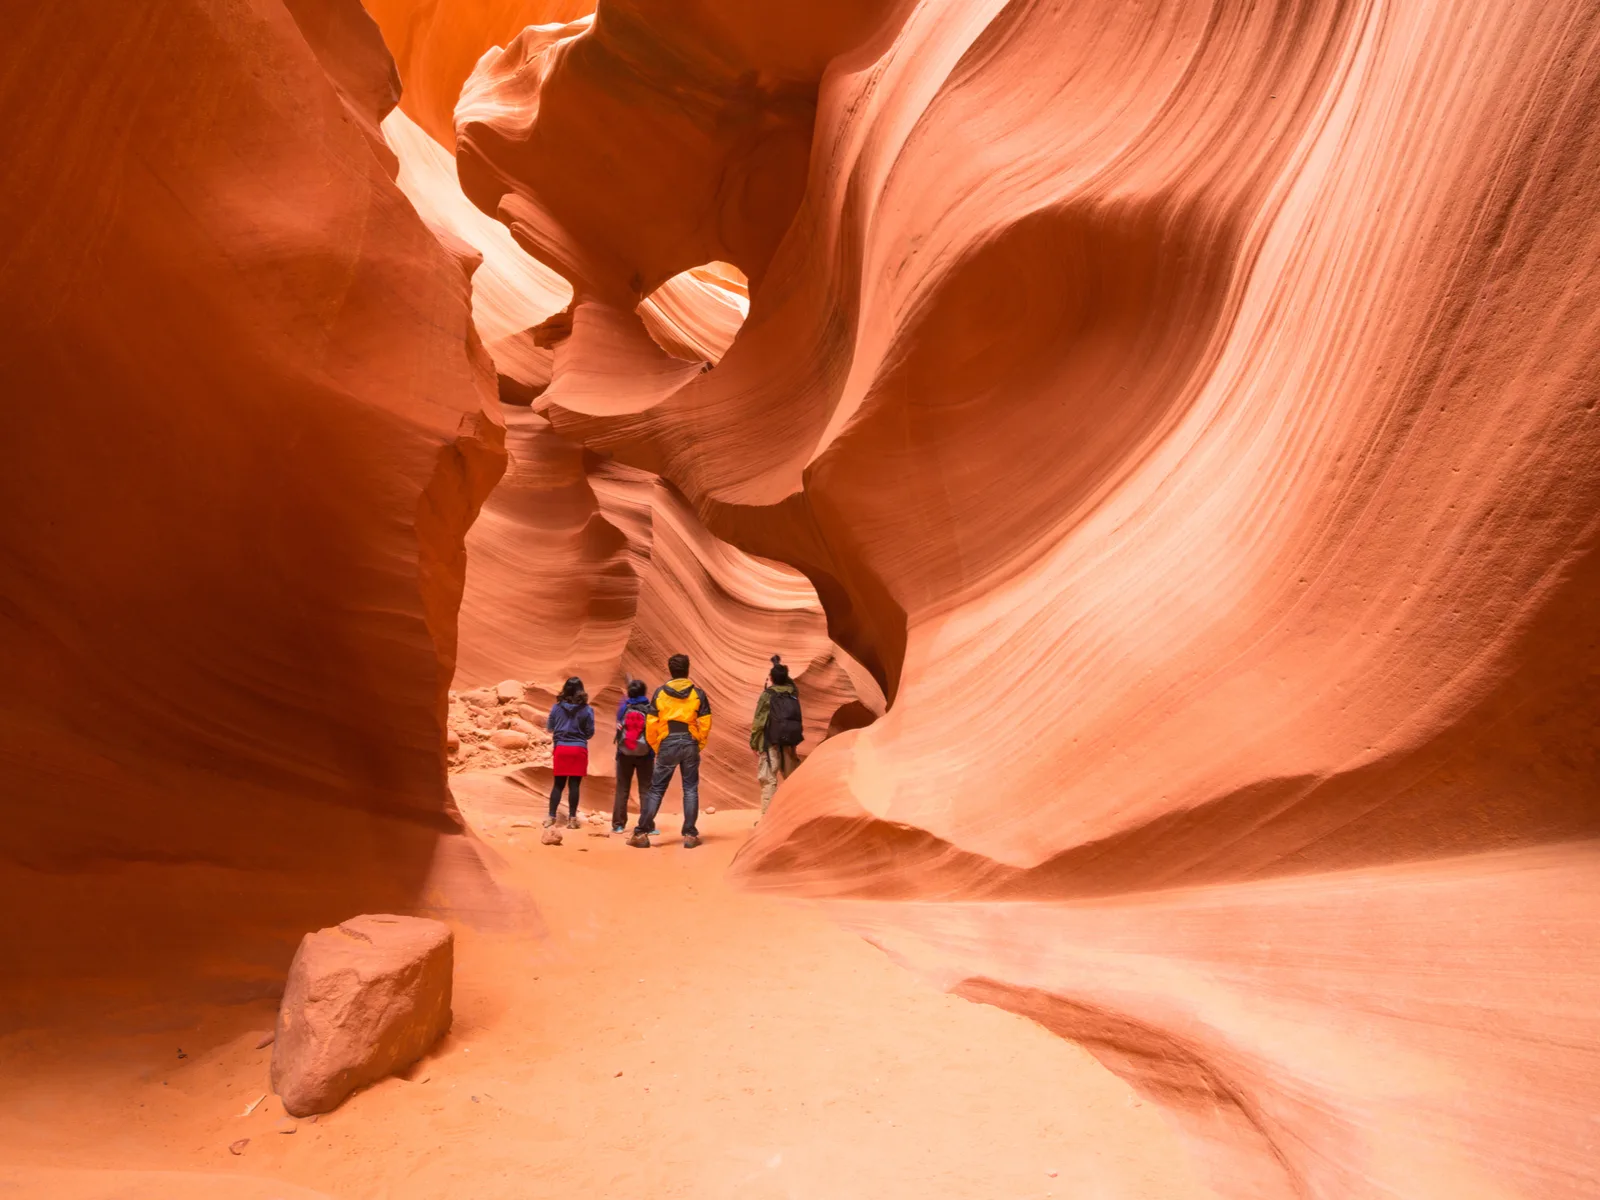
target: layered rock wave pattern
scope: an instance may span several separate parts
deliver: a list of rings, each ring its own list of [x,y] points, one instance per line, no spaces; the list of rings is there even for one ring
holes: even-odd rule
[[[789,663],[804,696],[809,731],[801,752],[817,747],[832,727],[867,724],[885,709],[882,691],[873,676],[831,642],[816,591],[800,571],[746,554],[711,535],[678,493],[649,473],[621,465],[560,435],[542,415],[560,356],[562,387],[571,387],[575,289],[549,267],[530,257],[501,225],[472,206],[462,193],[450,155],[398,109],[383,122],[383,134],[398,159],[400,184],[434,232],[473,268],[473,317],[498,373],[509,466],[470,532],[456,684],[465,695],[509,676],[529,683],[529,719],[538,728],[565,679],[575,673],[587,682],[597,711],[597,736],[591,747],[590,771],[613,775],[613,714],[629,678],[661,682],[669,654],[685,652],[714,703],[717,733],[708,746],[702,786],[706,801],[728,807],[751,807],[759,797],[748,723],[774,653]],[[733,341],[747,312],[748,283],[736,267],[714,261],[680,271],[616,316],[631,323],[632,349],[685,378],[714,367]],[[459,738],[451,769],[549,763],[536,736],[528,748],[486,746],[471,721],[451,721]],[[589,380],[603,390],[618,376],[618,360],[601,355]]]
[[[1599,1188],[1592,1117],[1600,1105],[1594,933],[1600,913],[1600,634],[1600,273],[1600,138],[1600,14],[1588,3],[1077,2],[977,0],[858,5],[794,5],[617,0],[591,20],[527,30],[480,60],[457,109],[459,175],[468,196],[574,288],[573,314],[539,410],[564,438],[668,481],[713,537],[805,572],[825,608],[832,637],[878,679],[892,703],[883,720],[823,744],[790,782],[735,869],[750,886],[835,899],[842,919],[947,985],[1081,1040],[1184,1123],[1227,1197],[1582,1197]],[[713,371],[679,369],[642,326],[637,301],[680,272],[718,260],[749,279],[749,317]]]
[[[687,645],[707,686],[737,713],[777,648],[850,714],[786,784],[735,870],[748,885],[811,897],[930,978],[1083,1042],[1184,1126],[1224,1197],[1580,1198],[1594,1195],[1600,834],[1600,330],[1599,11],[1580,1],[817,0],[607,0],[372,0],[375,27],[350,0],[103,6],[65,0],[18,15],[0,46],[0,160],[20,186],[0,197],[0,353],[11,398],[0,485],[0,787],[1,1001],[10,1024],[102,995],[120,1006],[198,980],[235,997],[276,991],[298,935],[362,911],[414,911],[443,866],[469,864],[446,791],[447,689],[514,679],[547,688],[574,665],[609,686]],[[396,187],[399,81],[412,131],[455,150],[461,188],[510,241],[416,178]]]

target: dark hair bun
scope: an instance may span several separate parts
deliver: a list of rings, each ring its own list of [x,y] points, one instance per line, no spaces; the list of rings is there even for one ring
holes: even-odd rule
[[[771,656],[771,661],[773,665],[781,665],[782,661],[780,655],[775,654]]]

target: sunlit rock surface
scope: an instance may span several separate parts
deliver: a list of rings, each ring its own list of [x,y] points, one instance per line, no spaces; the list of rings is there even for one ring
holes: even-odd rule
[[[406,114],[443,146],[454,147],[454,112],[461,87],[484,52],[508,42],[529,25],[560,24],[594,13],[595,0],[366,0],[365,6],[381,30],[405,83],[401,107]]]
[[[671,481],[720,539],[804,570],[827,608],[831,632],[890,692],[887,717],[824,745],[789,784],[736,868],[751,886],[854,899],[841,913],[881,944],[950,985],[1082,1040],[1184,1122],[1227,1196],[1587,1197],[1597,1189],[1597,901],[1600,458],[1597,370],[1600,13],[1577,1],[1355,7],[1333,3],[932,3],[809,9],[808,38],[750,37],[775,5],[703,4],[688,19],[660,0],[633,0],[563,34],[531,30],[480,62],[457,119],[466,192],[575,287],[577,316],[543,411],[561,434]],[[641,349],[631,377],[611,384],[639,297],[676,272],[716,259],[750,278],[750,316],[715,370],[680,377]]]

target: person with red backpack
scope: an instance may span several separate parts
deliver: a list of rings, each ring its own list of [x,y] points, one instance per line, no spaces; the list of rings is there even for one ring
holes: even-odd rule
[[[647,719],[650,703],[645,682],[641,680],[630,680],[625,695],[619,704],[616,719],[616,786],[612,820],[612,833],[625,833],[627,829],[629,797],[633,779],[637,779],[637,788],[641,809],[653,775],[655,755],[646,736]],[[653,827],[645,833],[654,832]]]
[[[752,722],[750,745],[759,754],[758,777],[761,787],[761,812],[765,814],[778,787],[799,765],[797,747],[804,739],[804,724],[798,691],[779,655],[773,655],[767,686],[760,695]]]

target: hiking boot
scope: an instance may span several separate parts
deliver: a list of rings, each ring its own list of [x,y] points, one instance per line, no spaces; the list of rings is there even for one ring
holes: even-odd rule
[[[698,847],[701,843],[700,836],[691,834],[684,837],[682,845],[686,849],[690,849]]]
[[[569,819],[567,828],[575,830],[582,828],[581,823],[578,817],[575,815]]]
[[[546,819],[543,823],[543,828],[548,828],[553,827],[556,823],[556,819],[552,817]]]
[[[647,834],[639,833],[629,839],[628,845],[640,848],[651,848],[651,843]]]
[[[626,832],[626,825],[614,825],[611,831],[613,835],[622,834]]]

